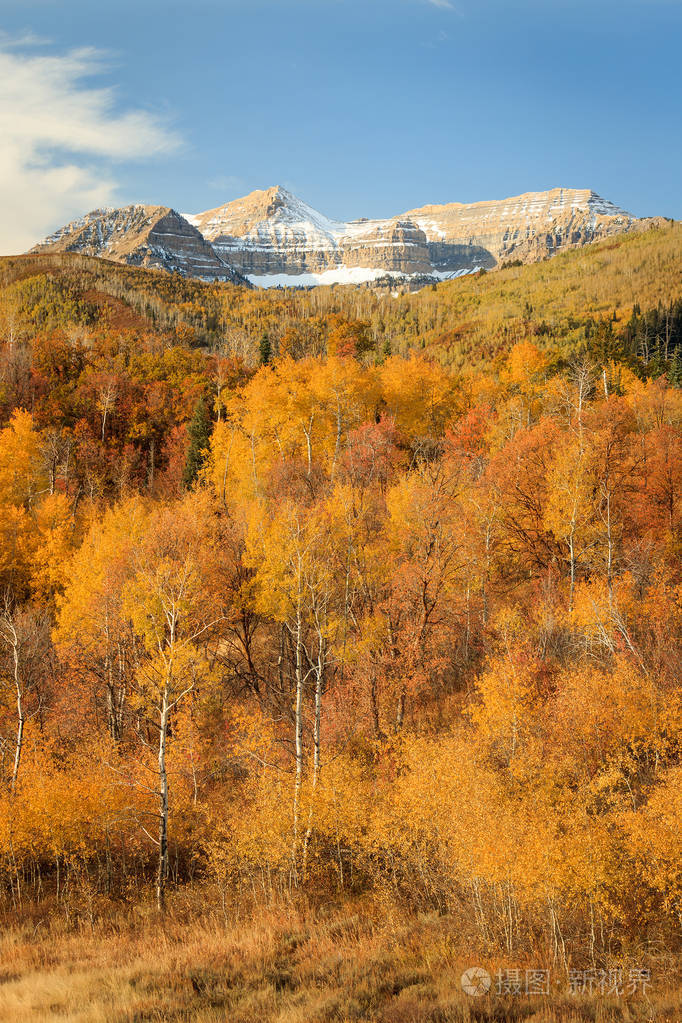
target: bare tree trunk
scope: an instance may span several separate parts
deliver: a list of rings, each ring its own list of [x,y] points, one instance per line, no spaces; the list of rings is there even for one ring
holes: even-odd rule
[[[16,630],[11,626],[13,641],[12,645],[14,669],[14,678],[16,690],[17,710],[17,730],[14,761],[11,788],[12,796],[15,793],[20,765],[23,743],[23,739],[25,720],[23,707],[22,692],[19,668],[19,661],[18,642]]]
[[[398,697],[395,722],[395,733],[401,730],[403,724],[404,718],[406,698],[406,688],[403,683]],[[388,635],[391,660],[397,662],[399,655],[394,636],[392,623],[389,616],[387,617]]]
[[[370,702],[374,734],[377,739],[383,739],[384,736],[381,728],[378,697],[376,671],[372,669],[370,688]]]
[[[150,492],[153,490],[154,482],[155,456],[155,440],[153,436],[150,441],[148,469],[148,489]]]
[[[104,630],[106,641],[105,674],[106,678],[105,687],[107,719],[108,729],[111,737],[116,741],[119,737],[117,733],[115,690],[113,675],[114,668],[111,653],[111,648],[108,617],[108,612],[105,618],[105,625]]]
[[[295,777],[293,815],[292,863],[291,868],[292,878],[296,884],[296,866],[298,847],[300,799],[303,771],[303,691],[304,687],[301,597],[300,592],[297,609],[295,649],[296,661],[296,691],[295,714]]]
[[[613,592],[613,579],[612,575],[613,563],[613,542],[611,516],[611,494],[609,490],[606,496],[606,514],[607,536],[608,549],[607,572],[607,581],[610,598]]]
[[[488,619],[489,583],[491,571],[491,523],[489,519],[486,524],[485,545],[485,570],[482,582],[482,624],[485,629]]]
[[[168,816],[169,812],[168,791],[168,782],[166,764],[166,746],[167,742],[169,709],[168,703],[169,691],[168,683],[166,683],[162,697],[159,732],[158,770],[159,774],[159,851],[157,881],[157,907],[161,913],[165,913],[166,903],[166,884],[168,872]]]
[[[20,649],[20,642],[14,617],[7,604],[0,620],[2,625],[2,638],[11,651],[13,668],[12,673],[16,696],[17,716],[17,726],[14,759],[10,789],[11,795],[15,793],[22,755],[25,720],[21,674]]]
[[[314,417],[312,415],[308,428],[303,427],[303,431],[306,439],[307,457],[307,475],[309,479],[312,471],[312,430]]]
[[[343,422],[341,411],[341,405],[339,396],[337,393],[337,414],[336,416],[337,424],[335,448],[330,475],[330,479],[334,481],[335,472],[339,455],[341,448],[342,426]]]
[[[326,651],[324,639],[320,637],[316,670],[315,705],[313,739],[313,771],[307,828],[304,838],[302,860],[302,877],[304,882],[306,875],[309,845],[312,833],[315,797],[321,768],[320,751],[321,713],[323,686],[324,687]]]
[[[570,568],[570,582],[569,605],[569,613],[573,611],[574,594],[575,586],[575,556],[573,530],[573,523],[572,528],[569,538]]]
[[[399,695],[396,713],[396,721],[395,726],[396,732],[400,731],[403,725],[405,708],[406,696],[406,691],[404,686],[403,686]]]
[[[468,663],[471,631],[470,597],[470,584],[467,579],[466,596],[466,625],[465,634],[464,657],[465,663]]]

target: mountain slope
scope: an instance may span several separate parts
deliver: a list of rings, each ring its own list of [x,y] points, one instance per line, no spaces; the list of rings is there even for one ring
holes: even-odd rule
[[[366,282],[386,277],[448,279],[519,260],[526,264],[597,240],[654,225],[657,221],[638,219],[591,191],[559,188],[495,201],[422,206],[390,219],[331,220],[281,186],[259,191],[202,213],[181,215],[168,207],[135,205],[117,209],[96,210],[62,228],[31,251],[38,252],[75,252],[107,258],[132,265],[158,268],[209,281],[250,282],[264,287]]]
[[[498,201],[424,206],[386,220],[333,221],[320,213],[280,186],[255,193],[199,214],[186,216],[212,244],[216,252],[256,283],[287,283],[287,276],[301,279],[296,283],[332,283],[336,281],[368,280],[386,274],[419,274],[448,277],[478,268],[490,269],[511,258],[528,262],[541,259],[558,251],[631,229],[642,222],[591,191],[559,188]]]
[[[462,368],[504,352],[520,340],[533,339],[539,346],[567,354],[584,345],[600,320],[618,332],[629,322],[634,305],[646,309],[665,308],[682,297],[682,223],[659,221],[647,228],[641,220],[637,229],[587,245],[573,247],[544,262],[510,267],[494,273],[467,276],[413,292],[401,287],[319,288],[314,294],[304,290],[247,290],[229,285],[209,285],[193,279],[66,252],[0,258],[0,322],[25,324],[27,332],[44,327],[45,310],[54,304],[43,300],[37,278],[62,283],[67,294],[91,303],[103,294],[128,304],[136,315],[148,318],[148,330],[194,335],[196,342],[257,363],[259,340],[266,332],[274,353],[286,351],[296,356],[318,350],[329,314],[367,324],[380,359],[389,348],[395,355],[423,349],[442,364]]]
[[[437,206],[431,205],[408,211],[404,216],[419,226],[427,238],[429,253],[434,266],[449,265],[452,260],[451,246],[477,246],[486,251],[493,265],[510,258],[531,261],[543,258],[565,248],[579,245],[630,229],[638,221],[632,215],[589,190],[555,188],[545,192],[528,193],[503,200],[478,202],[470,204],[454,203]]]
[[[245,197],[188,218],[211,243],[219,255],[228,260],[243,273],[257,281],[263,276],[320,274],[330,276],[330,271],[351,271],[346,279],[353,279],[353,269],[368,271],[355,279],[366,279],[386,273],[410,274],[431,272],[425,234],[407,218],[399,217],[387,220],[360,220],[347,223],[331,220],[283,188],[278,186],[264,191],[255,191]]]
[[[124,208],[94,210],[83,217],[68,224],[33,248],[31,252],[74,252],[103,257],[130,265],[157,268],[207,280],[243,282],[230,266],[219,257],[198,231],[170,207],[132,205]]]

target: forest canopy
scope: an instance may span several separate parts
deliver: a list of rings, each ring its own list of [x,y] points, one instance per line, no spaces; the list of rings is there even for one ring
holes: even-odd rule
[[[521,954],[536,949],[565,966],[628,955],[654,941],[678,950],[682,909],[682,724],[680,683],[682,630],[682,445],[680,228],[676,225],[517,268],[396,297],[366,288],[262,294],[87,261],[2,261],[0,390],[0,877],[8,906],[54,897],[78,912],[86,899],[155,899],[162,911],[175,888],[201,879],[230,894],[382,895],[414,908],[468,914],[483,946]]]

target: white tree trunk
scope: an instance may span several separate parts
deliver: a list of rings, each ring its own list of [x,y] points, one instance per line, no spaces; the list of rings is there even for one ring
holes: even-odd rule
[[[296,689],[295,712],[295,779],[293,813],[292,876],[295,884],[297,873],[297,859],[299,839],[300,796],[301,792],[303,772],[303,695],[304,685],[301,595],[299,594],[296,622]]]
[[[168,870],[168,818],[169,812],[168,789],[168,782],[166,764],[166,752],[168,729],[169,707],[169,687],[167,682],[163,692],[160,711],[159,732],[158,767],[159,787],[159,835],[158,842],[159,846],[157,880],[157,907],[162,914],[165,910],[166,900],[166,885]]]
[[[313,740],[313,770],[307,828],[304,838],[302,860],[302,877],[305,882],[307,866],[309,845],[312,834],[314,811],[314,804],[321,766],[320,751],[321,719],[322,698],[325,675],[325,669],[326,651],[324,638],[320,635],[318,654],[318,659],[315,672],[316,676],[315,701]]]

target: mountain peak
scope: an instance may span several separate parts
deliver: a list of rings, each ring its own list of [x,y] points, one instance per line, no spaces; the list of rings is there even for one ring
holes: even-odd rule
[[[51,251],[74,252],[97,256],[132,265],[157,268],[203,279],[243,282],[243,278],[218,256],[199,231],[171,207],[132,204],[126,207],[97,209],[66,225],[31,250],[35,252]]]
[[[190,218],[221,256],[258,283],[314,283],[319,280],[371,279],[383,274],[420,274],[445,278],[477,268],[492,268],[509,258],[530,261],[611,234],[630,229],[635,218],[591,190],[559,187],[500,200],[425,206],[385,220],[332,221],[281,185],[274,185]]]
[[[180,215],[168,207],[136,204],[117,209],[98,209],[62,228],[36,249],[59,251],[78,251],[138,265],[155,266],[212,280],[235,280],[241,273],[256,284],[305,284],[366,281],[385,276],[423,276],[446,279],[482,268],[491,269],[511,259],[528,262],[611,235],[626,232],[642,222],[591,189],[554,188],[496,200],[423,206],[386,219],[332,220],[278,183],[196,215]]]
[[[284,187],[280,185],[270,187],[266,192],[269,196],[287,201],[292,200],[298,201],[296,196]]]

